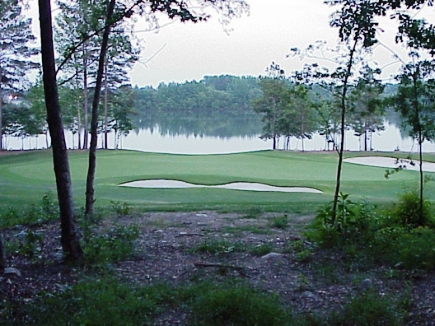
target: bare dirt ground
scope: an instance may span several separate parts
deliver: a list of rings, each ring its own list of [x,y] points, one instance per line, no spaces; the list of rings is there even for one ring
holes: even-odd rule
[[[296,311],[303,313],[327,314],[338,309],[354,295],[369,288],[380,293],[399,299],[409,292],[412,299],[411,310],[406,319],[406,325],[435,325],[435,304],[433,298],[435,287],[435,275],[431,272],[415,271],[411,273],[399,272],[379,267],[371,268],[343,262],[339,253],[319,251],[303,237],[304,226],[312,220],[312,216],[288,216],[289,224],[279,229],[275,220],[283,214],[264,214],[256,218],[247,218],[238,213],[199,212],[147,213],[134,217],[113,218],[100,226],[102,230],[116,224],[137,226],[140,232],[134,257],[116,264],[112,267],[120,277],[133,283],[144,285],[167,282],[177,285],[195,282],[204,279],[215,279],[236,278],[264,291],[278,294],[285,305],[289,305]],[[29,302],[41,291],[56,292],[75,282],[80,271],[75,267],[62,264],[59,232],[55,223],[34,229],[44,235],[43,262],[32,262],[17,253],[8,256],[8,265],[17,269],[21,275],[13,274],[0,276],[0,296],[2,300]],[[173,309],[155,319],[155,325],[187,325],[187,318],[182,310]],[[5,239],[18,237],[23,228],[16,228],[5,232]]]

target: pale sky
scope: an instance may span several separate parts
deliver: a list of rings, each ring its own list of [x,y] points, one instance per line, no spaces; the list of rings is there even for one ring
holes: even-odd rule
[[[332,47],[337,39],[337,30],[329,27],[329,16],[335,9],[323,4],[323,0],[246,0],[251,7],[249,16],[244,16],[233,20],[229,27],[232,31],[228,34],[219,22],[218,15],[213,12],[211,21],[196,24],[176,22],[160,29],[158,33],[154,32],[143,32],[135,34],[142,40],[143,48],[141,62],[136,64],[130,74],[132,84],[140,87],[150,85],[156,87],[159,83],[182,82],[201,79],[205,76],[227,74],[242,76],[257,76],[265,74],[265,69],[274,61],[280,64],[287,74],[296,69],[300,69],[304,63],[297,58],[286,58],[290,48],[295,47],[303,48],[318,40],[327,40]],[[394,26],[389,20],[385,20],[383,37],[390,46],[394,46]],[[34,21],[34,32],[37,37],[39,32],[36,0],[29,0],[32,7],[30,14]],[[391,55],[385,51],[377,55],[377,59],[385,63],[391,61]],[[143,26],[138,25],[135,30],[143,30]],[[393,70],[397,70],[397,64]]]

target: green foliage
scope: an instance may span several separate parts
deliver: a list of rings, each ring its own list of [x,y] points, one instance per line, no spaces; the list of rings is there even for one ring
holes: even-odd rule
[[[214,325],[218,326],[223,325],[243,326],[266,325],[270,326],[277,325],[285,325],[290,319],[289,313],[282,308],[279,301],[276,296],[260,292],[242,284],[227,284],[218,286],[210,286],[202,291],[198,291],[197,295],[191,305],[192,313],[193,325]]]
[[[420,210],[420,196],[417,190],[405,192],[399,195],[398,203],[394,207],[392,213],[393,217],[395,217],[400,225],[405,226],[413,227],[424,226],[434,226],[432,211],[432,206],[430,201],[426,199],[423,199],[423,211]]]
[[[245,218],[252,219],[256,219],[260,217],[264,212],[264,211],[261,207],[257,206],[252,206],[247,209],[245,214],[242,216]]]
[[[277,216],[272,218],[270,224],[272,227],[281,229],[285,229],[288,227],[289,221],[287,214],[282,215],[284,216]]]
[[[158,305],[163,301],[170,298],[168,287],[158,286],[142,288],[129,286],[114,278],[106,275],[103,279],[86,279],[70,287],[65,288],[63,292],[53,295],[42,296],[28,308],[28,313],[32,318],[22,321],[23,325],[82,325],[148,325],[152,323],[152,317],[161,312],[163,307]]]
[[[132,255],[134,247],[134,240],[138,238],[139,232],[135,226],[124,227],[126,226],[113,226],[108,232],[101,234],[98,231],[94,233],[92,229],[85,230],[85,237],[83,243],[83,249],[85,257],[85,261],[89,264],[105,264],[119,261],[127,257]]]
[[[367,249],[367,254],[372,256],[375,261],[399,268],[410,269],[425,269],[427,270],[435,268],[435,233],[433,229],[421,227],[410,230],[400,226],[384,228],[377,231],[374,236]]]
[[[369,227],[370,221],[372,218],[372,213],[365,202],[361,203],[356,203],[350,200],[348,194],[340,193],[339,199],[337,205],[337,210],[334,218],[331,204],[318,209],[315,221],[307,233],[308,237],[325,247],[333,247],[344,242],[354,242],[364,236]]]
[[[397,313],[395,304],[392,299],[386,296],[382,296],[376,293],[368,291],[352,298],[348,304],[344,306],[342,311],[331,314],[328,320],[328,325],[337,325],[380,326],[387,326],[402,325],[401,320],[401,316]]]
[[[395,268],[412,269],[416,268],[425,269],[431,269],[435,267],[435,229],[428,227],[433,225],[432,218],[424,220],[424,224],[418,217],[419,197],[416,192],[408,192],[400,196],[399,204],[390,209],[381,211],[370,207],[365,203],[355,203],[350,201],[346,195],[341,195],[335,220],[331,218],[331,210],[330,205],[320,209],[314,222],[306,232],[308,238],[324,248],[339,248],[350,261],[362,259],[366,266],[369,262],[384,264]],[[425,206],[426,218],[430,216],[430,203],[426,201]]]
[[[286,252],[291,252],[295,254],[295,257],[298,262],[305,263],[310,261],[312,257],[313,251],[311,247],[307,245],[303,242],[303,241],[299,240],[298,241],[294,241],[287,245],[285,249]]]
[[[128,203],[124,202],[123,203],[116,201],[111,200],[110,202],[111,204],[111,209],[116,215],[118,217],[126,216],[130,214],[130,211],[131,209]]]
[[[44,245],[44,238],[42,234],[33,231],[29,229],[26,233],[24,239],[20,242],[19,246],[19,250],[18,252],[24,255],[31,260],[35,262],[43,260],[42,252]]]
[[[193,252],[201,252],[205,253],[218,255],[223,254],[227,254],[233,252],[242,252],[246,250],[246,246],[243,244],[238,242],[234,243],[229,242],[226,240],[212,240],[207,241],[206,239],[203,243],[192,249]]]
[[[30,207],[25,207],[21,209],[14,207],[8,207],[4,213],[0,214],[0,223],[3,228],[10,227],[17,225],[39,225],[59,218],[59,212],[57,203],[53,199],[53,195],[49,190],[41,199],[40,203],[31,205]]]
[[[273,244],[267,243],[265,243],[260,245],[255,246],[250,249],[250,253],[251,253],[256,256],[263,256],[273,251]]]

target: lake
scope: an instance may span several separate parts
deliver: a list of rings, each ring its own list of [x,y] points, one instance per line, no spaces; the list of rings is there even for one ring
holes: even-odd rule
[[[219,137],[184,135],[165,135],[161,135],[157,127],[152,130],[148,129],[144,129],[133,131],[127,136],[120,139],[119,148],[151,152],[173,153],[180,154],[209,154],[230,153],[272,149],[272,140],[262,140],[258,136],[234,137]],[[374,134],[371,141],[373,149],[377,151],[393,151],[396,149],[406,152],[418,152],[418,143],[409,137],[402,138],[400,131],[395,125],[386,123],[385,130]],[[5,137],[5,148],[10,150],[31,149],[38,149],[45,148],[45,136],[41,135],[38,137],[30,137],[23,140],[12,137]],[[304,140],[304,147],[306,151],[317,151],[326,149],[324,137],[317,134],[315,134],[311,140]],[[353,135],[353,131],[351,130],[346,132],[345,145],[345,149],[355,151],[360,150],[359,138]],[[290,144],[290,150],[302,150],[302,141],[292,138]],[[73,144],[72,134],[67,131],[66,135],[67,145],[69,149],[77,146],[77,138]],[[423,152],[435,152],[435,143],[423,142]],[[114,148],[114,134],[109,135],[109,147]],[[279,142],[278,149],[284,149],[285,141],[282,137]],[[101,146],[101,137],[98,144]]]

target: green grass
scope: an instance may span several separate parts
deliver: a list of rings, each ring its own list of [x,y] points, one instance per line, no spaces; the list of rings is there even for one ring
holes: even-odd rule
[[[151,210],[179,210],[212,209],[245,211],[254,205],[261,211],[291,211],[297,213],[313,212],[321,204],[331,200],[334,191],[337,157],[335,153],[305,153],[269,151],[219,155],[177,155],[128,151],[100,150],[97,155],[97,169],[95,182],[97,205],[106,206],[113,202],[127,203],[132,209]],[[55,191],[55,186],[51,151],[38,151],[0,157],[0,207],[18,207],[38,201],[48,190]],[[353,199],[366,199],[372,202],[383,203],[394,200],[403,187],[416,184],[418,180],[417,172],[403,171],[385,180],[384,175],[385,169],[345,163],[343,169],[342,192],[352,194]],[[312,194],[259,192],[222,189],[146,189],[119,187],[119,184],[131,181],[157,178],[180,180],[197,184],[214,185],[232,182],[257,182],[277,186],[294,186],[311,187],[321,190],[324,194]],[[73,191],[77,205],[83,205],[88,158],[87,153],[75,151],[69,153],[73,185]],[[434,185],[428,184],[427,194],[432,196],[431,200],[435,199]],[[366,155],[374,155],[374,153],[345,153],[349,156]],[[435,161],[435,154],[426,154],[425,159]],[[386,155],[393,156],[393,153],[376,153],[376,155]]]

